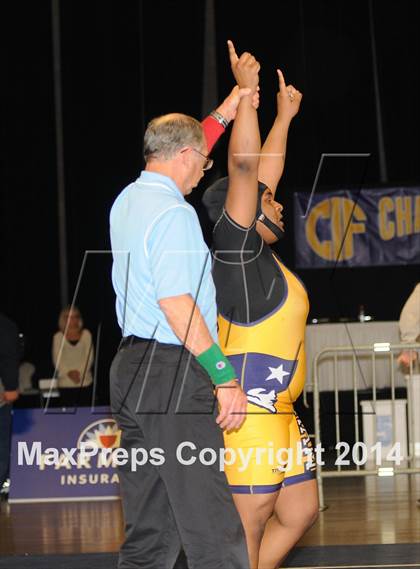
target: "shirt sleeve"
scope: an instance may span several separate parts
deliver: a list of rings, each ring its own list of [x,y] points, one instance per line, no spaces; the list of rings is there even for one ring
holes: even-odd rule
[[[213,236],[213,254],[215,259],[242,264],[259,256],[263,243],[256,229],[256,221],[250,228],[245,228],[234,222],[225,210],[222,215],[214,227]]]
[[[216,289],[219,312],[229,319],[246,324],[254,322],[263,317],[279,306],[286,292],[284,280],[270,248],[266,246],[257,231],[255,222],[250,228],[245,228],[239,225],[230,218],[227,212],[223,212],[215,227],[213,237],[213,256],[215,261],[213,265],[213,273]]]
[[[52,350],[51,348],[52,359],[53,365],[56,366],[57,364],[59,351],[60,349],[60,343],[59,334],[58,332],[54,334],[52,342]]]
[[[68,365],[62,351],[63,344],[64,340],[64,336],[60,330],[54,334],[53,338],[52,347],[52,359],[54,367],[58,374],[58,376],[62,378],[67,376],[68,371],[75,368]]]
[[[399,323],[401,339],[402,343],[408,343],[415,342],[420,335],[420,282],[407,300],[402,310]]]
[[[215,119],[210,115],[202,121],[202,125],[207,143],[208,153],[210,154],[214,146],[220,137],[225,131],[225,128]]]
[[[187,206],[180,205],[167,210],[154,224],[145,243],[146,252],[149,261],[157,300],[189,293],[194,299],[198,293],[202,275],[206,264],[211,262],[210,254],[203,240],[200,226],[195,212]]]

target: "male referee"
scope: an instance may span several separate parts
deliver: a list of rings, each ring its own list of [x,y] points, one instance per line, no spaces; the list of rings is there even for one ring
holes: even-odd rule
[[[210,458],[223,449],[222,429],[237,429],[244,422],[247,398],[236,380],[233,368],[220,349],[217,342],[215,290],[211,274],[211,256],[205,244],[195,210],[183,199],[198,183],[211,164],[201,124],[193,118],[180,114],[169,114],[149,122],[144,138],[145,171],[117,197],[110,214],[110,226],[113,257],[113,283],[116,294],[116,308],[123,339],[110,369],[112,410],[122,432],[121,445],[130,455],[138,449],[149,458],[136,468],[132,461],[120,467],[120,483],[126,527],[126,538],[120,550],[119,569],[172,568],[182,546],[185,551],[190,569],[247,569],[249,565],[244,534],[224,473]],[[258,64],[251,55],[246,64],[256,72]],[[220,412],[214,404],[214,385]]]

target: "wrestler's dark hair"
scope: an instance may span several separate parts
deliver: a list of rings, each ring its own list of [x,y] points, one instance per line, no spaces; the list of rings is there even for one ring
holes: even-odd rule
[[[224,177],[219,179],[210,186],[204,193],[202,198],[202,202],[206,209],[209,217],[212,222],[215,224],[222,214],[226,198],[228,187],[228,177]],[[267,186],[261,182],[258,182],[258,188],[259,200],[261,200],[262,195],[267,188]],[[261,212],[260,201],[257,206],[257,213],[256,217],[258,217]]]

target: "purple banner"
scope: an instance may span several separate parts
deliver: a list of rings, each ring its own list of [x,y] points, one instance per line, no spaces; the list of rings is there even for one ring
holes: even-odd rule
[[[56,500],[109,499],[119,497],[119,483],[117,471],[112,459],[112,451],[120,447],[120,432],[116,423],[112,417],[108,407],[82,408],[72,412],[55,409],[47,413],[42,409],[16,409],[13,414],[13,429],[10,474],[11,481],[10,502]]]
[[[359,192],[344,190],[318,194],[294,193],[295,217],[295,235],[296,267],[303,268],[358,267],[418,264],[420,260],[420,188],[397,187],[384,189],[364,189]]]

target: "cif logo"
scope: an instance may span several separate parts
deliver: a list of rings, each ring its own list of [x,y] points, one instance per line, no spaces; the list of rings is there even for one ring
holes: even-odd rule
[[[77,442],[77,447],[80,448],[82,443],[84,443],[91,448],[93,447],[102,448],[118,448],[120,445],[121,433],[114,419],[111,418],[105,419],[98,420],[92,423],[85,428],[80,435]]]
[[[322,201],[312,208],[308,216],[305,227],[307,242],[316,254],[327,261],[341,261],[351,259],[354,254],[354,235],[365,233],[366,229],[366,215],[360,206],[355,204],[353,200],[347,198],[333,197]]]

